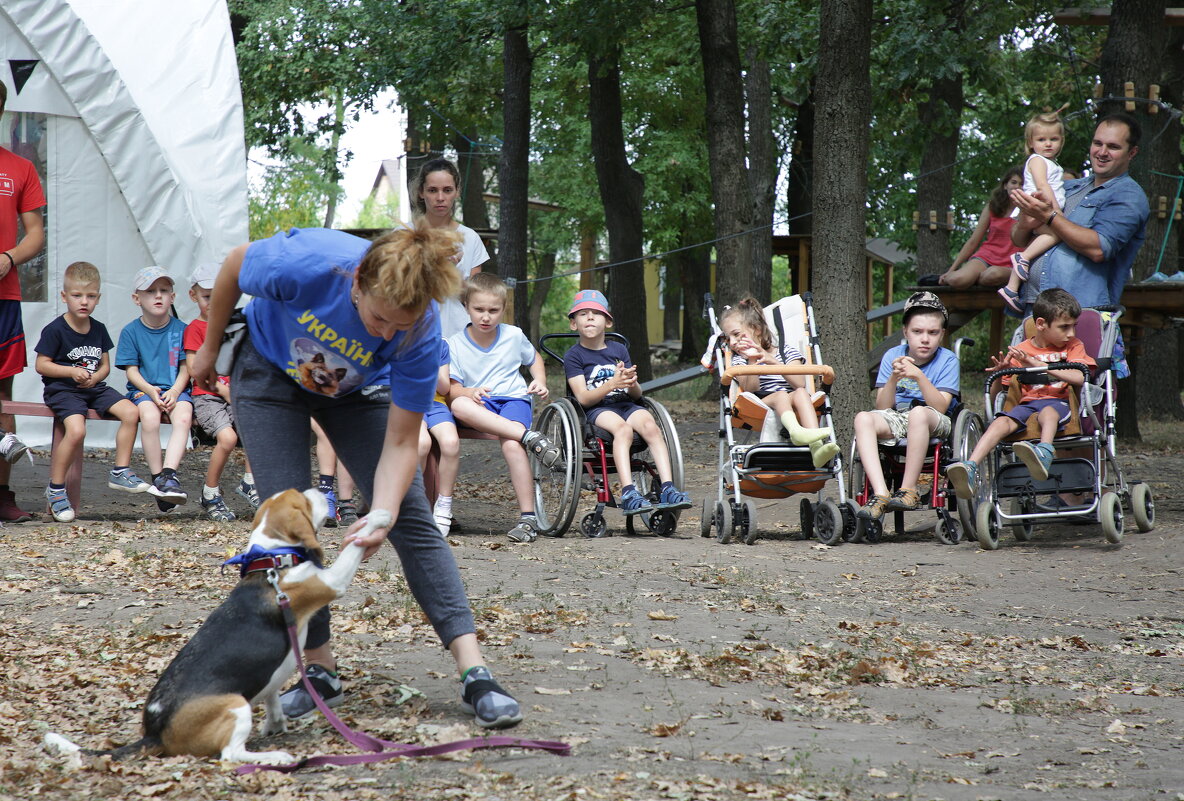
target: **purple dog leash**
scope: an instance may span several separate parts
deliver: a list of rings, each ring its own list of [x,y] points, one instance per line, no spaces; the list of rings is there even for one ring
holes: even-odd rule
[[[508,747],[549,751],[561,756],[570,756],[570,745],[559,741],[532,740],[503,736],[478,737],[430,746],[421,746],[386,741],[366,733],[352,730],[327,706],[311,683],[305,671],[296,624],[287,596],[279,587],[278,576],[273,570],[269,570],[268,580],[276,589],[278,603],[283,613],[298,672],[305,688],[324,717],[346,740],[356,747],[371,752],[363,754],[314,756],[286,765],[249,764],[238,767],[234,772],[243,775],[263,770],[291,773],[306,767],[326,765],[350,765],[376,762],[397,758],[435,756],[462,750]]]

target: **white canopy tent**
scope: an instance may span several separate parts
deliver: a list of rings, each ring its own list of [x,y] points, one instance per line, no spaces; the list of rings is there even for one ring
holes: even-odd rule
[[[74,260],[96,263],[103,276],[103,296],[95,314],[116,341],[121,328],[140,313],[131,299],[133,275],[151,263],[166,266],[177,281],[179,315],[188,322],[197,312],[188,297],[189,277],[196,263],[221,260],[231,247],[246,241],[248,234],[246,160],[238,73],[225,0],[4,0],[0,7],[0,78],[8,88],[7,111],[0,126],[3,146],[37,163],[46,193],[47,250],[40,262],[22,270],[24,324],[31,368],[14,381],[15,400],[41,400],[41,383],[31,366],[40,330],[65,309],[60,300],[62,271]],[[49,422],[21,417],[20,436],[32,445],[49,443]],[[111,444],[114,425],[92,428],[87,445]],[[122,390],[126,378],[114,368],[107,384]]]

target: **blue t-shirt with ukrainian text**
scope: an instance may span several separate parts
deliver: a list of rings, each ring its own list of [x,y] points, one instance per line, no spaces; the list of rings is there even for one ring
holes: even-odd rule
[[[940,347],[928,363],[920,366],[921,371],[937,390],[952,393],[956,402],[960,397],[960,363],[954,353],[946,348]],[[910,408],[915,400],[924,401],[920,387],[915,380],[906,378],[899,381],[896,386],[895,401],[895,408],[904,411]],[[887,350],[881,360],[875,386],[879,389],[887,384],[892,372],[892,364],[895,359],[908,353],[907,343]],[[952,402],[946,413],[952,413],[957,404]]]
[[[341,231],[295,228],[249,245],[239,274],[239,288],[254,297],[245,308],[252,344],[261,354],[309,392],[336,398],[373,384],[391,385],[392,403],[410,412],[426,413],[434,396],[439,357],[439,324],[435,301],[413,331],[399,331],[390,341],[368,334],[351,299],[352,273],[371,243]]]

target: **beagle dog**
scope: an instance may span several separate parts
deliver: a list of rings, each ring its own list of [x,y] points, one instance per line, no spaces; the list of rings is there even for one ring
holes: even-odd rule
[[[87,751],[54,733],[44,736],[47,749],[63,755],[110,754],[117,759],[131,754],[217,756],[223,760],[283,764],[296,761],[284,751],[252,752],[245,747],[252,731],[252,707],[261,703],[267,712],[260,732],[264,736],[285,732],[286,724],[279,696],[284,685],[295,672],[295,659],[275,586],[269,582],[269,575],[278,575],[278,586],[288,597],[303,650],[309,618],[323,606],[343,596],[361,563],[365,548],[348,544],[329,569],[320,566],[323,555],[316,533],[328,514],[326,497],[315,488],[304,491],[286,490],[267,499],[256,513],[247,551],[226,563],[240,565],[242,579],[163,672],[146,700],[143,716],[143,737],[137,742],[109,751]],[[369,512],[362,534],[392,525],[392,515],[383,509]]]

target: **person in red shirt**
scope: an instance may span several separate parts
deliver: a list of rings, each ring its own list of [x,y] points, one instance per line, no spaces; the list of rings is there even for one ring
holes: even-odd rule
[[[35,257],[45,246],[44,222],[41,209],[46,203],[40,180],[32,163],[0,146],[0,401],[11,401],[13,378],[27,367],[26,345],[21,314],[21,293],[17,267]],[[10,461],[0,458],[0,521],[21,522],[31,520],[32,516],[17,506],[15,496],[8,484],[11,470]],[[0,414],[0,429],[10,434],[15,431],[15,418],[10,414]],[[7,102],[7,87],[0,82],[0,116]],[[18,239],[18,219],[24,230],[24,236]]]
[[[1046,481],[1054,454],[1053,440],[1060,429],[1069,419],[1070,411],[1068,400],[1071,385],[1079,389],[1086,379],[1078,369],[1048,370],[1049,384],[1023,384],[1020,402],[1009,411],[1000,413],[988,427],[976,445],[968,461],[956,462],[948,467],[946,473],[953,484],[958,497],[969,500],[975,497],[978,464],[1000,441],[1026,426],[1029,418],[1036,414],[1040,429],[1040,443],[1015,442],[1013,451],[1025,464],[1035,480]],[[1010,367],[1039,367],[1043,365],[1067,362],[1085,364],[1091,371],[1097,366],[1075,334],[1081,307],[1077,300],[1064,289],[1055,288],[1041,292],[1033,306],[1033,317],[1037,332],[1030,338],[1008,348],[1008,353],[992,357],[989,371]],[[1004,376],[1000,383],[1008,384],[1013,376]]]

